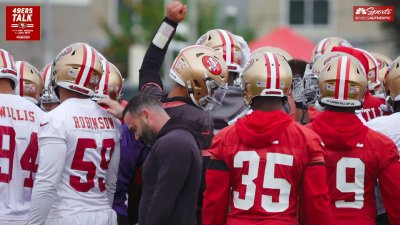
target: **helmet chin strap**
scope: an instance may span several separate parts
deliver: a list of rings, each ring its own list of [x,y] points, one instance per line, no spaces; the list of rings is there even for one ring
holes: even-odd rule
[[[59,88],[59,86],[56,86],[54,89],[54,93],[55,93],[58,99],[60,99]]]
[[[192,87],[190,81],[187,81],[186,84],[187,90],[190,97],[192,101],[197,107],[201,108],[197,102],[194,96],[194,92]]]
[[[191,93],[189,93],[189,95],[192,101],[196,106],[201,108],[198,103],[197,103],[193,94],[193,92]]]

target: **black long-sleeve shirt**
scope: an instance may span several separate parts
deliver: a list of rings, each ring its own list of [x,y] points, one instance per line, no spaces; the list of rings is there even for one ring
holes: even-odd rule
[[[213,136],[214,124],[209,114],[201,109],[195,106],[189,97],[181,97],[167,98],[164,92],[162,83],[159,72],[166,54],[169,44],[173,37],[178,24],[166,18],[162,21],[165,22],[175,29],[172,33],[164,48],[162,49],[151,43],[145,54],[139,73],[139,90],[143,93],[158,97],[162,103],[164,108],[171,118],[181,118],[187,120],[192,121],[193,128],[203,135],[197,137],[197,141],[200,145],[200,149],[207,149],[211,144]]]

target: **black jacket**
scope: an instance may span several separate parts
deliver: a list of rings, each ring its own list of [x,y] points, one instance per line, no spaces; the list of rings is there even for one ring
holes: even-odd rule
[[[160,131],[154,144],[143,166],[143,190],[139,208],[139,225],[146,225],[152,224],[157,225],[163,224],[186,225],[196,224],[196,214],[198,195],[200,184],[202,161],[202,157],[195,136],[199,134],[191,128],[191,122],[180,119],[175,119],[171,118]]]

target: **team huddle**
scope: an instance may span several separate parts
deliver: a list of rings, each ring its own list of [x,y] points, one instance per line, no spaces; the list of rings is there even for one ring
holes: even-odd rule
[[[74,43],[61,50],[54,59],[40,71],[26,61],[14,61],[12,54],[0,48],[0,195],[0,224],[58,225],[83,224],[109,225],[148,224],[193,224],[216,225],[222,224],[327,225],[333,224],[346,225],[400,224],[400,164],[399,160],[400,140],[400,57],[393,60],[379,53],[373,53],[353,46],[343,38],[327,37],[317,43],[309,62],[294,58],[283,49],[267,46],[251,51],[242,37],[221,29],[213,29],[201,36],[196,43],[181,50],[171,66],[169,76],[173,82],[172,89],[165,90],[160,75],[160,70],[169,45],[180,22],[186,17],[186,6],[177,0],[166,4],[166,15],[148,48],[139,71],[139,93],[126,103],[121,98],[123,79],[119,70],[96,49],[85,43]],[[128,191],[135,179],[138,191]],[[126,202],[133,196],[140,200]]]

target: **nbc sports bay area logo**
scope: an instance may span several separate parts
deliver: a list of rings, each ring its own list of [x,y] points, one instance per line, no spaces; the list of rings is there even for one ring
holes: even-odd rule
[[[353,9],[353,20],[356,21],[386,21],[393,22],[394,20],[394,6],[354,6]]]

